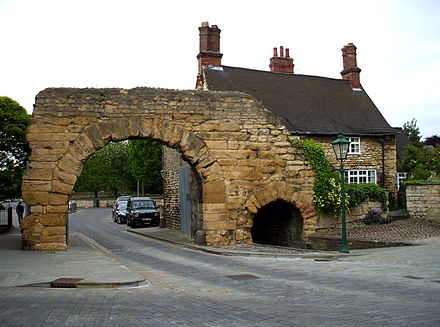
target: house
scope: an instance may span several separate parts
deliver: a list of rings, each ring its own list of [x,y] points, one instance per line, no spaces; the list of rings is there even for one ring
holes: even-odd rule
[[[374,183],[387,188],[393,196],[397,191],[396,160],[396,130],[389,125],[364,89],[360,81],[361,69],[357,67],[356,48],[351,42],[342,49],[343,65],[342,78],[332,78],[295,74],[293,60],[290,56],[290,51],[282,47],[273,49],[273,55],[269,61],[270,71],[263,71],[246,68],[226,66],[222,64],[222,54],[220,50],[220,38],[221,30],[215,25],[210,26],[206,21],[199,29],[200,50],[197,56],[198,62],[198,72],[195,87],[200,90],[227,91],[237,91],[247,93],[257,100],[286,126],[292,137],[299,139],[311,139],[322,145],[329,161],[337,168],[338,165],[330,143],[337,137],[338,130],[342,129],[345,136],[351,141],[348,158],[345,163],[348,183]],[[197,174],[184,161],[176,150],[163,148],[165,214],[167,218],[166,227],[180,229],[183,233],[194,235],[195,231],[202,229],[199,212],[199,202],[187,200],[200,198],[201,190],[196,187]]]
[[[210,27],[208,23],[202,23],[200,30],[200,51],[198,55],[199,70],[196,87],[200,89],[222,91],[238,91],[250,94],[259,101],[275,115],[279,117],[294,138],[311,139],[322,145],[330,162],[336,166],[337,164],[330,142],[336,138],[338,130],[342,129],[345,135],[351,142],[348,157],[345,163],[348,183],[375,183],[386,188],[393,194],[397,191],[396,166],[396,135],[398,131],[389,125],[362,86],[360,80],[361,69],[357,67],[356,48],[354,44],[350,43],[342,48],[343,69],[341,79],[295,74],[293,60],[290,56],[290,50],[282,47],[273,49],[273,55],[269,61],[270,72],[222,65],[220,49],[220,29],[215,25]]]

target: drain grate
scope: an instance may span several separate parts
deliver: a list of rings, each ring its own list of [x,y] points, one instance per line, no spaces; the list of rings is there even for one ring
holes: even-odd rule
[[[59,278],[55,280],[50,282],[50,287],[55,288],[77,288],[78,283],[84,279],[85,278]]]
[[[225,277],[227,277],[236,280],[248,280],[259,279],[260,277],[250,274],[240,274],[238,275],[230,275]]]

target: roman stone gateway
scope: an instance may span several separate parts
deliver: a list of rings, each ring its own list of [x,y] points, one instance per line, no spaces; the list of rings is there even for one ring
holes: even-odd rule
[[[302,237],[312,233],[316,224],[317,217],[311,203],[314,175],[301,153],[287,141],[288,133],[275,117],[258,102],[246,94],[234,92],[192,91],[179,91],[144,88],[126,89],[88,89],[50,88],[39,93],[34,107],[32,123],[29,128],[27,137],[32,151],[27,169],[23,178],[23,197],[30,206],[31,214],[22,221],[23,244],[25,249],[48,250],[65,250],[67,246],[67,206],[70,195],[86,158],[110,142],[136,138],[147,138],[157,140],[163,144],[180,152],[184,160],[188,162],[200,179],[200,227],[206,236],[206,244],[215,246],[252,241],[251,235],[252,219],[259,209],[277,200],[290,205],[302,221]]]

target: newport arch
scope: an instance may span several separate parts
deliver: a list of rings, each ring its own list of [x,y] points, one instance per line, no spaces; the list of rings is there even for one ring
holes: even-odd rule
[[[145,88],[126,89],[96,89],[50,88],[39,93],[36,98],[32,120],[27,136],[31,150],[28,167],[24,175],[22,187],[23,198],[30,206],[31,214],[22,221],[23,246],[27,249],[48,250],[63,250],[67,249],[66,232],[68,200],[85,160],[92,154],[110,142],[136,138],[147,138],[157,140],[171,148],[176,149],[198,174],[201,186],[201,225],[207,244],[217,246],[251,241],[252,216],[260,209],[272,201],[280,199],[296,206],[304,221],[304,236],[311,231],[316,220],[316,215],[311,204],[314,175],[300,150],[295,149],[288,141],[288,131],[261,104],[246,94],[234,92],[181,91]]]

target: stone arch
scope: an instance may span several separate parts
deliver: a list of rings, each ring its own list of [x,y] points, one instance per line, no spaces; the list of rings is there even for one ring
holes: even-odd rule
[[[312,197],[303,194],[291,184],[281,181],[267,184],[255,190],[254,194],[250,196],[245,205],[246,208],[250,214],[248,217],[249,221],[247,225],[252,228],[253,224],[253,217],[258,214],[259,210],[264,208],[269,205],[280,200],[292,206],[296,211],[297,209],[303,230],[302,237],[304,238],[314,233],[314,229],[317,223],[318,218],[319,218],[312,202]]]
[[[31,207],[31,214],[21,222],[24,248],[44,250],[63,250],[67,249],[66,236],[67,208],[68,199],[86,158],[110,142],[134,138],[147,138],[158,140],[167,146],[178,150],[200,176],[202,202],[200,209],[203,220],[201,227],[205,233],[207,245],[219,246],[236,243],[251,242],[249,215],[270,202],[281,199],[295,205],[303,216],[305,232],[312,232],[316,216],[312,204],[314,175],[300,150],[294,148],[288,140],[289,132],[264,106],[248,95],[235,92],[183,91],[138,88],[129,90],[119,89],[47,89],[37,94],[33,117],[27,136],[32,151],[29,160],[29,166],[24,175],[22,187],[23,198]]]

